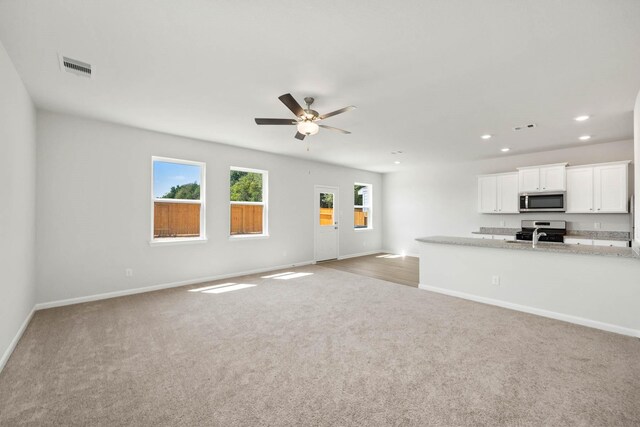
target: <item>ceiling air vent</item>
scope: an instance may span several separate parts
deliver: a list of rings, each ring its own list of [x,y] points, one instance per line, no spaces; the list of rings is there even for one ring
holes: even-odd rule
[[[63,56],[60,56],[60,62],[61,70],[80,76],[88,78],[92,78],[92,68],[91,64]]]

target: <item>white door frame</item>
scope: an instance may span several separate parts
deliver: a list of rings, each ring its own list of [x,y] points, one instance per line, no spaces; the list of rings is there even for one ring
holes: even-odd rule
[[[314,264],[318,262],[317,257],[317,234],[319,226],[319,202],[316,197],[319,189],[328,189],[335,190],[335,195],[337,196],[334,200],[334,227],[337,227],[336,238],[337,252],[336,259],[339,259],[340,255],[340,241],[339,243],[340,235],[340,202],[335,200],[339,199],[339,187],[335,186],[314,184],[313,201],[314,205],[313,209],[314,215],[314,227],[313,231],[314,239]]]

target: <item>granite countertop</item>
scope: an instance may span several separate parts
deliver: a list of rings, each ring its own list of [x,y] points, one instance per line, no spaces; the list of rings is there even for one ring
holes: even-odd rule
[[[596,240],[628,241],[631,240],[629,232],[610,231],[603,231],[571,230],[567,230],[566,237],[575,238],[580,238]],[[515,236],[516,232],[520,231],[520,229],[516,228],[480,227],[480,231],[475,231],[471,234],[494,235]]]
[[[540,252],[562,253],[584,255],[608,256],[612,257],[640,259],[640,256],[636,255],[632,248],[626,248],[603,246],[589,246],[558,243],[548,243],[542,242],[534,249],[530,242],[523,242],[469,238],[449,236],[428,236],[430,237],[417,238],[417,242],[428,243],[443,244],[478,247],[504,249],[535,251]]]

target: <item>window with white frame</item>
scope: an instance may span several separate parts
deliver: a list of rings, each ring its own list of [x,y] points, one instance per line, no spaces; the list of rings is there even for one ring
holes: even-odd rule
[[[372,184],[354,183],[354,229],[372,229]]]
[[[268,236],[268,217],[267,213],[268,207],[268,171],[238,167],[230,167],[230,236],[235,237]]]
[[[172,242],[196,240],[202,240],[206,239],[205,228],[205,163],[193,161],[159,157],[153,156],[152,161],[152,242]]]

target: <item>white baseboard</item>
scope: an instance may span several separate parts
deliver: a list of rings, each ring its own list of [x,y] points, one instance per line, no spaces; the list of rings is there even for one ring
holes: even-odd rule
[[[5,351],[0,360],[0,373],[6,364],[23,334],[31,320],[35,311],[36,311],[35,306],[27,316],[16,334],[6,350]]]
[[[513,303],[452,290],[423,284],[419,284],[419,288],[425,290],[482,303],[537,315],[593,328],[630,336],[640,338],[640,330],[633,329],[580,317]]]
[[[35,310],[39,310],[70,305],[124,296],[183,286],[224,279],[255,274],[277,270],[314,264],[314,260],[301,262],[246,271],[226,274],[186,280],[161,284],[144,287],[111,292],[48,302],[35,304]]]
[[[379,250],[373,250],[375,251],[370,251],[359,253],[354,254],[344,255],[338,257],[338,260],[340,260],[358,257],[371,255],[380,253],[383,251]]]

